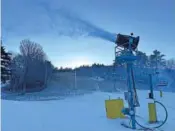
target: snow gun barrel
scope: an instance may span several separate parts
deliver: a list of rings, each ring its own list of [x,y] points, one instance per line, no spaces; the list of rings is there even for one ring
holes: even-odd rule
[[[129,43],[131,37],[133,41],[131,46],[132,50],[136,50],[139,42],[140,37],[139,36],[135,37],[133,37],[133,33],[130,34],[132,35],[127,35],[117,34],[117,38],[116,39],[115,44],[118,44],[116,45],[125,49],[129,49]]]

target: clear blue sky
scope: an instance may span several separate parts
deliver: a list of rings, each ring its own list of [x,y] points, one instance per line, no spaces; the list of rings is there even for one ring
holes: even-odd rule
[[[2,34],[4,43],[7,49],[11,51],[19,52],[19,44],[22,39],[28,38],[33,41],[40,43],[44,49],[49,58],[55,66],[67,66],[72,67],[83,64],[90,64],[96,62],[107,64],[111,64],[114,59],[114,43],[97,38],[80,36],[78,35],[69,37],[69,36],[58,35],[59,30],[63,30],[69,32],[72,26],[76,27],[77,26],[75,21],[71,21],[60,16],[59,10],[55,13],[56,10],[61,8],[68,11],[82,19],[89,21],[96,26],[113,33],[124,33],[128,34],[133,31],[136,36],[139,35],[141,39],[139,46],[139,50],[143,51],[149,54],[155,49],[157,49],[166,54],[167,58],[175,57],[175,0],[2,0]],[[43,2],[47,5],[48,9],[44,6]]]

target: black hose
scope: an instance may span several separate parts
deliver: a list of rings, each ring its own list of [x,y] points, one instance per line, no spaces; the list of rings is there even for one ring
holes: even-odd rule
[[[135,120],[136,124],[145,129],[154,130],[152,129],[159,128],[165,124],[168,118],[168,112],[166,108],[162,103],[158,101],[153,101],[156,103],[157,103],[163,107],[165,111],[166,115],[165,119],[164,120],[159,126],[151,127],[152,128],[144,126],[140,124],[137,120]]]
[[[144,129],[153,131],[154,130],[149,127],[144,126],[137,122],[137,120],[135,120],[136,124],[140,126],[140,127]]]
[[[157,103],[163,107],[165,111],[166,115],[166,116],[163,122],[161,122],[163,123],[158,126],[154,127],[155,128],[159,128],[165,124],[168,118],[168,112],[166,108],[161,102],[157,101],[154,102]]]

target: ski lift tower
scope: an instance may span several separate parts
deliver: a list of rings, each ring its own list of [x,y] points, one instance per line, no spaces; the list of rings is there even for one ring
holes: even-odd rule
[[[137,98],[134,96],[136,96],[135,85],[133,75],[133,63],[137,58],[135,54],[134,54],[137,48],[139,41],[139,36],[135,37],[134,38],[133,33],[130,34],[132,35],[127,35],[117,34],[117,38],[115,44],[116,42],[115,53],[115,57],[114,64],[121,63],[125,63],[127,68],[127,82],[128,90],[127,95],[128,99],[128,108],[125,108],[121,111],[125,114],[129,115],[131,119],[132,123],[132,129],[136,129],[135,113],[136,101]]]

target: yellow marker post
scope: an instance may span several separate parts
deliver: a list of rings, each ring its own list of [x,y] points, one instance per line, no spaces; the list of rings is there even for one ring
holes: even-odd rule
[[[123,109],[124,105],[123,99],[112,99],[110,100],[105,100],[106,113],[107,117],[111,119],[120,118],[125,118],[124,114],[120,111]]]
[[[153,123],[157,122],[157,118],[156,109],[156,104],[154,103],[148,103],[149,113],[149,123]]]
[[[164,92],[160,91],[160,97],[163,97],[163,93]]]

